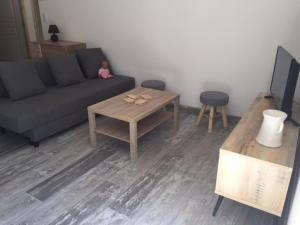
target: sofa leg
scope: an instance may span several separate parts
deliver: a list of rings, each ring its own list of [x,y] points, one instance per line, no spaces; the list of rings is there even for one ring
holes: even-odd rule
[[[29,140],[29,144],[35,147],[35,148],[39,147],[39,144],[41,143],[37,142],[36,142]]]

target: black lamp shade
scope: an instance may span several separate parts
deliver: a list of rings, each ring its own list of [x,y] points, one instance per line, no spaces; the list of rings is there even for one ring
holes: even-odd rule
[[[53,34],[59,33],[59,29],[58,29],[57,25],[49,25],[48,33]]]

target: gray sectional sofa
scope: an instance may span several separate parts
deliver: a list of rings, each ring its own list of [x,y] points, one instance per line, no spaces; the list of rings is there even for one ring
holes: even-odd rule
[[[97,73],[101,60],[106,59],[100,48],[80,50],[76,55],[61,56],[53,58],[22,62],[0,62],[0,127],[3,130],[9,130],[25,136],[29,138],[31,144],[38,146],[40,140],[82,122],[87,120],[87,106],[91,105],[136,87],[134,78],[126,76],[114,75],[114,79],[105,80],[97,78]]]

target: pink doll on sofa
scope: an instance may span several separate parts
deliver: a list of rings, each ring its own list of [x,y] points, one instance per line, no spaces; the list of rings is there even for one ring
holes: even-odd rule
[[[101,68],[100,68],[98,73],[98,77],[104,79],[111,79],[113,77],[110,72],[109,68],[109,64],[108,61],[104,60],[101,63]]]

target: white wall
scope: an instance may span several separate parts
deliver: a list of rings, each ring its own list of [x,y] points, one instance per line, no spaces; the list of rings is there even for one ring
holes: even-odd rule
[[[260,91],[267,91],[269,87],[277,45],[282,45],[300,58],[300,35],[299,31],[300,13],[300,0],[187,0],[84,0],[39,0],[45,27],[50,23],[54,23],[58,25],[62,33],[62,38],[67,39],[87,42],[88,47],[101,46],[109,57],[113,66],[118,73],[133,75],[139,82],[145,79],[161,79],[166,81],[169,89],[181,93],[182,104],[199,107],[199,93],[204,90],[213,89],[227,91],[231,98],[229,108],[230,114],[241,115]]]

